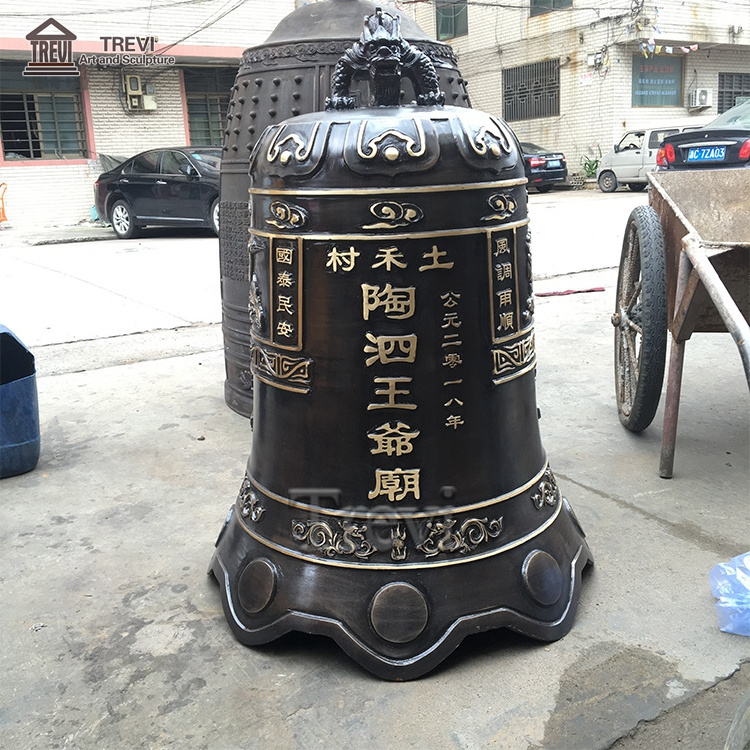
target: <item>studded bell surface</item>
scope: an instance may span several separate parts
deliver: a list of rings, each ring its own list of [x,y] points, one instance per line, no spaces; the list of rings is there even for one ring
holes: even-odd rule
[[[218,541],[211,568],[220,584],[227,619],[238,640],[246,644],[263,644],[291,630],[327,634],[364,667],[387,679],[411,679],[432,670],[470,633],[502,626],[541,640],[556,640],[571,628],[578,600],[581,572],[592,559],[582,531],[551,470],[540,440],[536,401],[532,282],[524,168],[517,140],[504,121],[477,111],[446,106],[427,57],[398,36],[398,19],[378,11],[367,18],[360,42],[344,55],[335,70],[328,112],[299,116],[267,129],[251,157],[250,321],[252,370],[255,377],[254,436],[246,477]],[[371,75],[375,100],[370,107],[352,108],[351,80]],[[418,105],[398,106],[397,77],[411,76]]]
[[[305,5],[286,15],[263,45],[245,50],[231,93],[226,122],[221,169],[220,240],[222,319],[226,370],[225,401],[233,410],[245,416],[252,415],[252,387],[250,322],[248,316],[248,230],[249,226],[248,193],[250,182],[248,171],[250,152],[267,126],[278,124],[292,116],[323,110],[330,92],[329,83],[338,60],[361,34],[363,16],[374,13],[375,5],[367,0],[326,0]],[[451,47],[429,38],[415,22],[405,18],[401,28],[404,38],[428,56],[435,66],[441,87],[451,105],[469,107],[469,96]],[[369,80],[354,81],[350,93],[365,105],[369,100]],[[415,97],[410,81],[403,80],[403,100],[409,102]]]

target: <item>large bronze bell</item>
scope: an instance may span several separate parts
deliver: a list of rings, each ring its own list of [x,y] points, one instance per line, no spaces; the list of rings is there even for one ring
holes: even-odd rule
[[[211,568],[220,584],[226,616],[235,636],[246,645],[266,643],[293,629],[328,635],[365,668],[386,679],[420,677],[443,660],[467,634],[503,626],[540,640],[557,640],[571,628],[578,601],[581,571],[592,559],[579,524],[557,485],[541,444],[535,396],[533,302],[524,170],[517,139],[503,121],[478,111],[445,106],[430,59],[398,35],[398,18],[378,10],[367,18],[361,39],[337,64],[328,111],[295,117],[265,130],[251,157],[250,313],[255,386],[253,447],[243,485],[219,537]],[[351,83],[359,76],[371,77],[372,107],[352,109]],[[405,75],[413,81],[417,103],[398,107],[399,80]]]

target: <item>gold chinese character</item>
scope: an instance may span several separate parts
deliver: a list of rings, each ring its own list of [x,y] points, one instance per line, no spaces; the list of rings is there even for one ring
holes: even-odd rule
[[[444,355],[442,365],[448,367],[452,369],[462,364],[462,359],[459,353],[448,353]]]
[[[455,430],[459,426],[465,424],[463,418],[459,415],[451,415],[446,419],[445,426],[447,427],[451,427]]]
[[[404,256],[397,247],[387,247],[385,248],[380,248],[376,256],[377,263],[371,264],[373,269],[377,268],[381,266],[385,266],[387,271],[391,271],[393,264],[399,268],[404,269],[408,266],[405,262],[401,262]]]
[[[289,338],[291,337],[294,331],[294,326],[290,322],[286,321],[279,321],[276,328],[277,334],[284,337]]]
[[[495,265],[496,275],[496,279],[499,281],[512,278],[512,264],[508,262],[504,263]]]
[[[459,334],[444,334],[443,339],[444,339],[441,345],[442,348],[446,348],[452,346],[456,346],[460,347],[462,345],[462,341],[459,337]]]
[[[443,386],[453,385],[457,385],[462,384],[463,380],[459,379],[455,380],[443,381]]]
[[[278,312],[285,312],[293,316],[294,312],[292,305],[292,296],[278,295],[278,304],[276,310]]]
[[[454,262],[440,262],[440,258],[448,254],[446,251],[439,251],[437,246],[433,245],[431,251],[423,253],[422,258],[425,260],[432,260],[431,264],[418,267],[420,272],[427,270],[440,269],[452,269],[454,265]]]
[[[513,302],[512,290],[508,289],[509,290],[502,290],[497,292],[498,302],[499,306],[501,307],[512,304]]]
[[[502,237],[496,239],[496,248],[494,253],[495,257],[500,256],[498,255],[509,253],[510,251],[510,247],[508,238]]]
[[[448,308],[452,308],[457,306],[461,295],[460,293],[451,292],[447,292],[446,294],[441,295],[441,299],[445,302],[443,302],[444,307]]]
[[[448,402],[444,403],[444,407],[448,407],[454,404],[454,403],[460,406],[464,406],[464,402],[456,398],[450,398]]]
[[[350,246],[349,251],[339,251],[334,245],[328,253],[326,267],[330,267],[336,273],[340,267],[342,271],[349,272],[353,270],[356,260],[360,253],[355,250],[354,246]]]
[[[398,389],[398,384],[409,383],[412,381],[412,377],[381,377],[373,379],[375,384],[383,384],[387,386],[386,388],[374,391],[376,395],[383,396],[387,399],[385,403],[369,403],[366,410],[371,410],[387,408],[393,408],[411,410],[417,409],[417,404],[399,402],[395,401],[398,395],[410,395],[409,389]]]
[[[454,312],[449,313],[445,313],[443,316],[443,322],[440,327],[444,329],[452,327],[454,328],[458,328],[461,326],[461,322],[459,318],[458,313]]]
[[[287,247],[277,246],[275,250],[276,263],[292,264],[293,260],[293,247]]]
[[[385,496],[391,502],[397,502],[403,500],[409,493],[413,494],[415,500],[420,499],[419,475],[420,469],[405,469],[398,468],[391,470],[375,469],[375,488],[368,493],[368,498],[373,499],[380,496]]]
[[[401,362],[415,363],[417,340],[417,335],[393,336],[377,336],[368,332],[365,337],[375,346],[368,344],[364,346],[364,353],[373,355],[368,358],[365,363],[368,367],[378,361],[382,364]]]
[[[398,288],[388,284],[381,290],[380,286],[373,286],[366,284],[362,284],[363,300],[363,320],[369,320],[369,313],[383,306],[386,317],[393,319],[405,319],[411,317],[415,311],[415,287]]]
[[[277,274],[276,282],[279,287],[289,288],[293,286],[294,280],[293,274],[288,271],[279,271]]]
[[[513,327],[514,312],[507,312],[503,313],[499,316],[499,322],[498,329],[502,330],[506,330]]]
[[[412,430],[410,426],[400,421],[382,424],[372,432],[366,434],[369,438],[376,442],[376,447],[371,449],[371,454],[375,454],[384,453],[389,456],[393,455],[400,456],[406,454],[411,453],[413,449],[412,441],[420,434],[418,430]]]

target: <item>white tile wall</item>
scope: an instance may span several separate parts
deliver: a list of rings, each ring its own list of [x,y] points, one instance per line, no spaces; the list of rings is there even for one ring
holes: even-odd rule
[[[502,116],[502,69],[555,58],[560,59],[560,116],[509,123],[520,138],[566,153],[570,172],[580,171],[581,158],[607,152],[626,129],[679,121],[704,123],[716,116],[716,98],[713,107],[696,113],[687,110],[688,93],[691,88],[713,88],[716,94],[719,72],[750,72],[750,7],[746,0],[707,0],[686,5],[682,0],[660,0],[646,4],[636,20],[614,9],[611,0],[587,0],[580,9],[576,0],[571,8],[531,17],[528,9],[489,8],[469,2],[469,35],[449,40],[457,55],[460,69],[467,81],[473,107]],[[632,108],[631,103],[631,77],[634,53],[638,53],[638,43],[653,37],[657,44],[699,45],[699,49],[684,56],[684,107]],[[433,3],[419,3],[406,8],[428,34],[436,34]],[[607,70],[589,67],[587,57],[605,47],[608,51],[609,65]],[[734,38],[728,31],[730,23],[743,27],[743,33]]]
[[[36,228],[75,224],[89,217],[89,210],[94,204],[93,184],[101,170],[95,161],[83,165],[19,166],[0,168],[0,181],[8,184],[5,196],[5,211],[9,224],[14,227],[36,226]]]
[[[143,86],[150,82],[155,88],[156,110],[128,110],[122,92],[122,80],[120,71],[113,68],[100,71],[90,69],[88,77],[96,154],[127,157],[150,148],[185,145],[187,137],[185,130],[180,83],[180,72],[176,68],[150,69],[127,68],[129,73],[140,74]]]

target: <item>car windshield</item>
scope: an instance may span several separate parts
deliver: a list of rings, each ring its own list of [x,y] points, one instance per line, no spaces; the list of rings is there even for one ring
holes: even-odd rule
[[[633,131],[625,134],[618,145],[619,150],[635,149],[639,149],[642,147],[645,131]]]
[[[190,152],[190,156],[196,161],[202,164],[215,169],[219,169],[221,160],[222,151],[218,148],[214,149],[197,149]]]
[[[707,129],[722,128],[750,128],[750,101],[748,101],[733,107],[722,114],[705,126]]]
[[[521,144],[524,154],[544,154],[548,153],[548,150],[541,147],[536,144],[528,142],[522,142]]]

